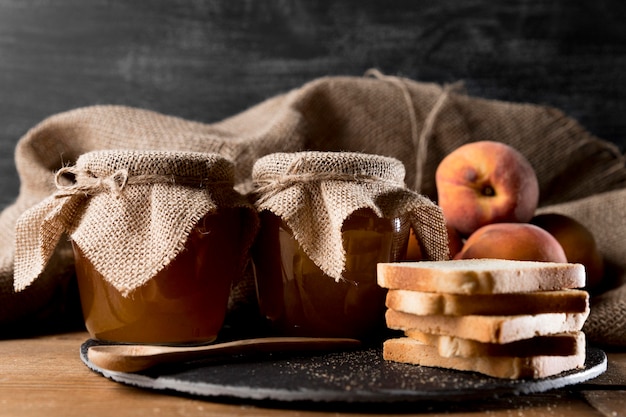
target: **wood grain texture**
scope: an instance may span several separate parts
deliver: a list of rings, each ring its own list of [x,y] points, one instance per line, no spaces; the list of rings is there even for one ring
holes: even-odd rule
[[[55,0],[2,0],[0,4],[0,209],[17,197],[19,183],[13,160],[14,144],[31,127],[49,115],[77,107],[98,104],[121,104],[140,107],[204,122],[218,121],[265,99],[324,75],[361,75],[369,68],[376,67],[386,73],[442,83],[464,80],[469,94],[490,98],[546,104],[558,107],[578,120],[593,133],[626,148],[626,24],[626,3],[619,0],[598,0],[591,2],[516,0],[493,2],[485,0],[369,1],[289,1],[219,0],[130,2],[119,0]]]
[[[495,417],[515,416],[536,417],[542,416],[589,417],[613,414],[602,414],[597,410],[621,410],[623,403],[623,386],[608,382],[605,389],[601,388],[585,392],[585,398],[591,398],[591,405],[577,392],[558,390],[535,395],[531,395],[457,404],[445,404],[443,408],[428,404],[348,404],[343,406],[335,404],[290,404],[262,403],[221,400],[213,402],[173,394],[135,388],[111,381],[89,370],[81,361],[79,355],[79,347],[88,337],[86,331],[24,339],[0,340],[0,416],[35,416],[63,417],[86,416],[188,416],[254,416],[258,417],[303,416],[311,417],[329,415],[340,417],[388,416],[395,413],[406,416],[470,416],[487,415]],[[623,354],[609,354],[609,367],[621,368],[626,358]]]

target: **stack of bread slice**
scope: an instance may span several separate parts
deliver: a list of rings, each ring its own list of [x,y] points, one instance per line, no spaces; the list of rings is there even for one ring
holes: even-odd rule
[[[581,330],[589,312],[589,294],[581,289],[585,284],[585,269],[580,264],[482,259],[467,260],[429,261],[398,263],[383,263],[378,265],[378,284],[388,289],[386,319],[387,327],[404,332],[402,337],[387,339],[383,345],[383,355],[385,360],[435,367],[477,372],[498,378],[542,378],[583,367],[585,359],[585,337]]]

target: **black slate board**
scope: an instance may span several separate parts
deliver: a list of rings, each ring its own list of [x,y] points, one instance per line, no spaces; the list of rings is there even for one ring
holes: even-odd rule
[[[448,402],[495,398],[511,395],[538,393],[588,381],[603,373],[607,367],[607,358],[602,350],[588,347],[585,369],[566,372],[556,376],[537,380],[510,380],[493,378],[476,373],[424,367],[384,361],[380,347],[373,347],[350,351],[319,354],[276,354],[232,357],[157,367],[140,373],[123,373],[104,370],[89,362],[87,355],[88,348],[99,343],[89,339],[81,347],[81,358],[88,367],[107,378],[125,384],[150,389],[168,391],[211,399],[234,399],[291,402],[305,401],[314,402],[361,404],[383,403]]]

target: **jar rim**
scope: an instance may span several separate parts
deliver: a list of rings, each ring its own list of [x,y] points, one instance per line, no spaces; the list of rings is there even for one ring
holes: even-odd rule
[[[129,176],[146,175],[157,175],[179,177],[199,178],[207,181],[234,182],[234,163],[220,154],[188,151],[130,150],[102,150],[85,153],[77,159],[75,169],[86,172],[93,177],[107,177],[122,169],[127,171]]]
[[[303,151],[302,152],[280,153],[269,154],[257,160],[253,167],[252,176],[253,181],[270,179],[287,175],[310,174],[334,174],[376,177],[382,180],[403,183],[405,175],[405,168],[402,162],[395,158],[379,155],[354,152]]]

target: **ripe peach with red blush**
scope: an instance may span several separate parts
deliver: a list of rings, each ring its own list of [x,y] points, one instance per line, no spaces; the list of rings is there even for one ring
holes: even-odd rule
[[[532,218],[538,205],[539,193],[539,185],[535,171],[527,158],[514,148],[504,143],[492,141],[479,141],[463,145],[451,152],[438,165],[435,176],[438,202],[448,223],[463,236],[468,236],[481,227],[492,223],[527,222]]]
[[[557,240],[551,234],[539,227],[528,223],[494,223],[482,227],[475,231],[466,241],[462,249],[453,259],[490,258],[516,260],[559,262],[564,263],[568,261],[563,249]]]
[[[446,224],[448,235],[448,246],[450,254],[451,260],[458,253],[462,250],[463,246],[463,240],[461,236],[456,229],[454,229],[450,224]]]
[[[591,231],[584,225],[572,217],[563,214],[553,213],[537,214],[530,222],[540,227],[553,235],[563,248],[569,263],[580,263],[584,265],[586,270],[587,280],[586,289],[593,289],[599,286],[602,280],[604,272],[604,259],[598,248],[595,238]]]
[[[407,261],[418,261],[423,260],[421,248],[414,231],[411,228],[407,248],[405,259]],[[458,232],[448,225],[446,225],[448,236],[448,246],[450,258],[460,251],[463,245],[462,239]]]

